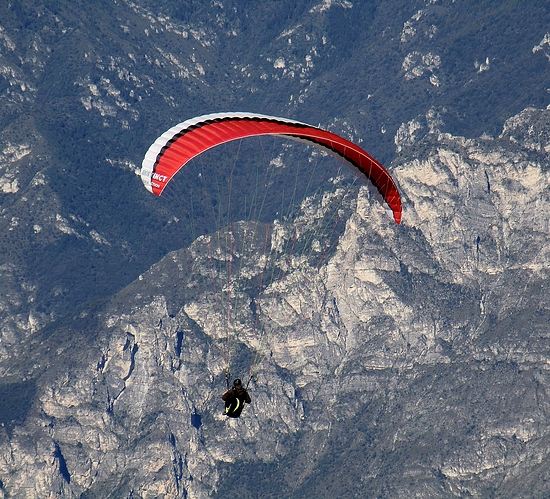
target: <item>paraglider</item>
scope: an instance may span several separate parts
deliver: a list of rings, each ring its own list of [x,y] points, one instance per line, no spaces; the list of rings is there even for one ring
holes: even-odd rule
[[[224,413],[227,417],[234,418],[238,418],[240,416],[245,404],[251,404],[251,398],[246,388],[242,387],[242,381],[238,378],[234,380],[233,387],[228,389],[221,397],[225,404],[225,409]]]
[[[146,188],[159,197],[172,177],[190,160],[211,148],[230,141],[258,135],[275,135],[293,140],[307,143],[336,156],[348,166],[368,185],[374,187],[373,191],[380,201],[391,213],[396,223],[400,223],[402,210],[399,192],[391,176],[383,166],[357,145],[333,133],[307,124],[282,118],[250,113],[216,113],[202,116],[188,120],[171,128],[160,136],[148,150],[142,163],[141,178]]]
[[[221,396],[225,403],[225,415],[231,418],[239,418],[246,403],[252,403],[247,388],[258,366],[266,356],[259,346],[265,338],[268,327],[274,330],[280,327],[280,321],[272,326],[265,326],[271,320],[265,313],[274,311],[274,303],[281,300],[280,288],[272,286],[272,282],[283,282],[289,275],[290,263],[296,252],[299,238],[305,233],[304,225],[298,227],[288,237],[288,258],[284,265],[277,265],[275,255],[282,246],[281,238],[284,231],[280,222],[262,223],[250,220],[245,225],[233,224],[230,218],[227,236],[219,236],[224,226],[217,226],[219,244],[224,238],[227,247],[212,248],[211,239],[202,239],[200,243],[207,249],[210,262],[201,275],[211,276],[212,285],[208,296],[213,296],[211,304],[218,309],[216,317],[226,317],[226,373],[227,391]],[[371,191],[396,223],[401,223],[402,211],[400,195],[394,180],[385,168],[355,143],[326,130],[293,120],[252,113],[217,113],[196,117],[174,126],[158,137],[148,150],[142,163],[141,178],[145,188],[159,197],[176,174],[205,152],[222,144],[258,136],[273,136],[300,142],[330,154],[346,165]],[[243,323],[237,328],[233,310],[242,310],[243,297],[248,297],[251,316],[247,328],[253,331],[252,347],[254,359],[250,366],[250,373],[245,388],[239,378],[234,381],[233,387],[229,388],[230,342],[231,329],[243,329]],[[317,262],[309,267],[310,275],[314,274],[339,239],[335,229],[341,220],[340,212],[345,198],[341,196],[333,217],[314,237],[304,237],[311,246],[306,261],[317,255]],[[254,246],[263,250],[253,273],[241,271],[242,283],[247,279],[246,286],[239,286],[233,262],[242,258],[243,249]],[[229,187],[229,197],[234,196],[239,202],[246,199],[245,193],[234,194]],[[225,270],[215,268],[215,251],[218,261],[228,264]],[[230,212],[232,204],[230,200],[224,205],[219,202],[218,207],[228,206]],[[213,327],[211,319],[205,319],[205,327]],[[191,198],[191,194],[183,190],[183,197]],[[305,287],[311,285],[311,276],[309,281],[303,283]],[[238,294],[239,306],[233,302]],[[256,289],[253,297],[252,286]],[[197,175],[202,179],[202,172]],[[272,244],[267,242],[272,237]]]

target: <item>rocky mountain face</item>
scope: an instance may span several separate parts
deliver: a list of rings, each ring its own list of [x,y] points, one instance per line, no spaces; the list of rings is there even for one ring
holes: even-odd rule
[[[245,6],[240,2],[165,1],[21,2],[0,5],[0,488],[0,498],[80,497],[91,498],[315,497],[543,497],[548,494],[548,323],[550,110],[546,109],[550,51],[547,8],[537,2],[373,1],[274,1]],[[404,197],[403,224],[396,226],[365,190],[347,190],[332,177],[325,192],[307,193],[292,219],[280,216],[278,205],[267,208],[261,221],[240,221],[194,238],[178,210],[146,194],[136,173],[147,147],[165,128],[194,115],[224,110],[270,113],[316,123],[356,141],[387,164]],[[257,375],[250,384],[252,403],[237,421],[224,418],[220,396],[225,387],[224,370],[230,356],[233,374],[245,378],[257,352]]]
[[[237,492],[247,496],[326,497],[333,495],[380,497],[539,497],[546,492],[548,417],[549,240],[548,146],[550,142],[550,111],[529,109],[508,120],[499,138],[466,139],[435,131],[418,121],[415,134],[395,136],[402,153],[392,170],[404,195],[404,223],[398,227],[361,191],[350,203],[345,228],[333,253],[316,270],[308,258],[273,256],[272,265],[288,265],[278,292],[277,306],[263,308],[264,320],[275,326],[268,342],[269,353],[251,387],[253,401],[239,420],[226,419],[219,396],[224,387],[224,333],[212,290],[200,280],[211,273],[211,258],[228,259],[227,247],[207,251],[208,236],[199,238],[188,250],[173,251],[113,298],[32,336],[16,365],[3,363],[3,376],[14,389],[4,396],[16,398],[32,389],[32,403],[2,427],[0,466],[3,497],[208,497]],[[234,301],[233,346],[245,356],[256,348],[250,300]],[[261,244],[249,244],[254,249],[233,276],[233,295],[246,289],[261,270]],[[311,199],[304,210],[315,208],[322,219],[329,203]],[[244,237],[245,224],[232,228],[234,240]],[[269,244],[275,244],[282,231],[272,231]]]

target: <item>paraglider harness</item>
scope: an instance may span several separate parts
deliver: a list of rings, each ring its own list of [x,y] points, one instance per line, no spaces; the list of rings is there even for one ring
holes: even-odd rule
[[[250,397],[247,391],[249,385],[253,377],[251,374],[249,377],[245,387],[242,386],[241,380],[237,378],[234,382],[234,386],[230,388],[229,383],[230,374],[228,370],[225,371],[227,391],[222,398],[225,400],[225,409],[224,414],[229,417],[234,418],[238,418],[243,410],[245,403],[250,403]],[[241,393],[238,393],[236,387],[240,385],[243,389]],[[224,398],[228,396],[227,400]]]

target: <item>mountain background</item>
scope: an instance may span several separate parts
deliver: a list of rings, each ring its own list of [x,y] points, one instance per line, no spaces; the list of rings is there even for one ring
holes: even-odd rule
[[[0,498],[77,497],[81,498],[272,497],[545,497],[549,492],[549,281],[550,28],[548,1],[385,0],[381,1],[85,1],[13,1],[0,4]],[[337,246],[312,279],[310,262],[297,259],[290,267],[282,297],[291,308],[268,318],[281,326],[269,345],[269,357],[252,387],[253,403],[238,421],[225,421],[218,398],[225,385],[219,335],[211,298],[196,277],[207,273],[207,249],[182,222],[176,239],[173,220],[180,212],[146,192],[138,175],[142,157],[155,138],[174,124],[194,116],[227,110],[274,114],[320,125],[357,142],[388,167],[400,187],[404,204],[403,224],[396,227],[362,191],[346,205],[346,223]],[[318,195],[315,184],[297,216],[322,220],[333,197]],[[242,259],[239,289],[250,287],[259,252]],[[236,313],[245,332],[255,313],[245,302]],[[237,341],[245,356],[254,346],[245,333]],[[268,205],[262,223],[276,220],[278,205]],[[200,212],[204,199],[192,198]]]

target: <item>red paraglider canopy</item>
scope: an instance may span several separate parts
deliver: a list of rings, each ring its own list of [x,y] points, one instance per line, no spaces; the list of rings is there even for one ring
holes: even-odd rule
[[[173,176],[191,159],[209,149],[225,142],[258,135],[274,135],[307,143],[328,152],[337,157],[347,165],[368,184],[375,188],[375,193],[384,206],[390,210],[395,222],[400,223],[402,212],[400,196],[395,183],[385,168],[357,145],[331,132],[299,122],[281,118],[249,113],[216,113],[202,116],[188,120],[173,127],[158,138],[147,152],[142,164],[141,176],[146,189],[159,196]]]

